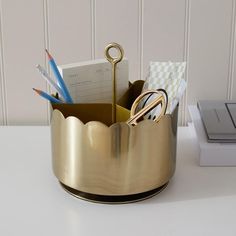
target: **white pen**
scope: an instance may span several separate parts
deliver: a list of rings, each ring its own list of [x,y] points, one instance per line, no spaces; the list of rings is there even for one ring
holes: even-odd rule
[[[57,93],[61,94],[59,95],[63,97],[63,93],[61,89],[53,80],[48,74],[44,68],[38,64],[36,67],[45,80],[57,91],[59,92]]]

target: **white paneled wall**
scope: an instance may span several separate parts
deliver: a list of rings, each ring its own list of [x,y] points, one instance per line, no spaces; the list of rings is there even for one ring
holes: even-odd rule
[[[226,99],[228,95],[228,84],[230,79],[229,75],[230,55],[231,28],[232,22],[232,0],[199,0],[191,2],[190,19],[189,53],[189,71],[188,78],[189,76],[188,85],[188,102],[193,103],[200,97],[210,99],[224,98]]]
[[[36,1],[26,0],[22,1],[6,0],[1,0],[1,27],[2,39],[1,44],[2,47],[1,56],[3,68],[1,68],[3,72],[1,80],[4,91],[1,95],[5,103],[2,109],[6,116],[5,123],[10,125],[15,124],[38,124],[47,122],[47,107],[45,106],[45,102],[40,101],[36,96],[33,96],[32,87],[39,87],[45,90],[45,84],[43,80],[38,78],[37,72],[35,69],[35,64],[38,63],[44,64],[44,21],[43,1]]]
[[[3,112],[4,111],[3,107],[4,109],[4,103],[3,99],[4,95],[3,97],[4,92],[2,83],[0,83],[0,96],[1,94],[0,99],[0,125],[6,124],[5,123],[5,116]],[[1,73],[0,75],[2,75],[2,69],[2,65],[0,65],[0,73]],[[4,76],[0,76],[2,77]]]
[[[139,70],[140,66],[140,57],[139,55],[140,51],[139,12],[139,0],[118,0],[99,0],[95,2],[95,58],[100,58],[104,57],[104,47],[109,43],[115,41],[122,45],[125,51],[125,57],[128,57],[129,61],[130,76],[130,80],[134,81],[135,80],[140,79],[140,74]]]
[[[142,32],[143,32],[142,41],[142,54],[141,73],[143,80],[146,77],[148,69],[148,65],[150,61],[185,61],[186,59],[184,54],[185,50],[185,16],[186,4],[185,0],[180,0],[176,1],[170,0],[162,1],[164,0],[150,0],[146,1],[143,1]],[[184,107],[181,103],[179,114],[180,120],[182,124]]]
[[[29,0],[1,0],[0,13],[0,125],[40,125],[49,123],[49,108],[48,103],[34,94],[31,87],[35,87],[50,92],[49,88],[34,68],[36,64],[41,64],[50,72],[43,49],[48,48],[55,58],[58,64],[69,63],[103,57],[104,48],[109,42],[114,41],[119,43],[124,47],[126,56],[130,62],[130,80],[145,79],[147,73],[149,61],[187,61],[186,79],[188,83],[187,91],[181,103],[180,110],[180,123],[185,124],[188,118],[187,105],[196,103],[198,99],[236,99],[236,47],[235,0],[103,0],[39,0],[35,1]]]
[[[233,36],[232,34],[233,14],[236,14],[232,10],[234,7],[234,1],[230,0],[200,0],[196,1],[191,1],[190,14],[189,52],[188,63],[189,63],[188,78],[187,103],[191,104],[195,103],[198,99],[224,99],[231,98],[229,91],[229,85],[234,75],[230,74],[230,69],[232,61],[231,54],[232,49],[231,42]]]
[[[64,0],[47,0],[47,5],[48,23],[47,21],[48,34],[47,38],[48,42],[47,46],[52,54],[59,64],[71,63],[83,60],[91,60],[93,52],[92,43],[93,39],[92,24],[93,24],[92,15],[93,10],[92,9],[92,1],[86,0],[72,0],[68,1]]]
[[[236,63],[235,57],[236,53],[236,46],[235,48],[236,42],[236,6],[236,1],[233,1],[232,14],[232,20],[231,45],[230,51],[231,55],[231,66],[233,66],[229,69],[232,69],[229,71],[231,82],[229,85],[230,93],[230,97],[231,95],[232,99],[236,99]]]

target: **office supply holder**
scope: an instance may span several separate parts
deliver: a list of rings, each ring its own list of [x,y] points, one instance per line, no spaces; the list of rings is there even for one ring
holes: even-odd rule
[[[135,126],[130,126],[124,122],[130,117],[130,109],[134,101],[141,93],[144,81],[135,81],[116,104],[116,123],[112,124],[114,118],[111,114],[114,107],[110,104],[52,104],[51,134],[52,148],[52,156],[53,170],[55,175],[65,190],[76,197],[95,202],[110,203],[122,203],[133,202],[148,198],[158,193],[164,189],[175,172],[176,160],[177,127],[178,113],[178,105],[173,113],[164,115],[158,123],[152,120],[145,120],[141,121]]]

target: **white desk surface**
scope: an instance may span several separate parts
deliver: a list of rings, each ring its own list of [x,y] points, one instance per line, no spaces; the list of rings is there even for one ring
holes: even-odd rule
[[[58,183],[52,172],[51,164],[50,135],[49,127],[0,127],[0,236],[7,236],[79,236],[119,236],[124,235],[147,236],[196,236],[236,236],[236,167],[198,167],[198,150],[193,130],[189,127],[179,128],[178,137],[177,168],[174,176],[165,190],[151,199],[136,203],[120,205],[109,205],[90,203],[73,197],[64,191]]]

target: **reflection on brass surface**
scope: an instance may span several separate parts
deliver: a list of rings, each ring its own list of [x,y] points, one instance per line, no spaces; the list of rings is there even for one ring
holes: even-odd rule
[[[143,120],[133,127],[128,125],[124,122],[114,124],[109,127],[97,121],[91,121],[85,124],[74,116],[64,117],[61,111],[54,109],[52,113],[51,128],[52,147],[53,169],[56,176],[61,183],[70,187],[86,193],[111,196],[137,194],[155,189],[163,185],[168,182],[174,173],[175,169],[176,148],[177,120],[178,106],[172,115],[164,115],[158,123],[150,120]]]

